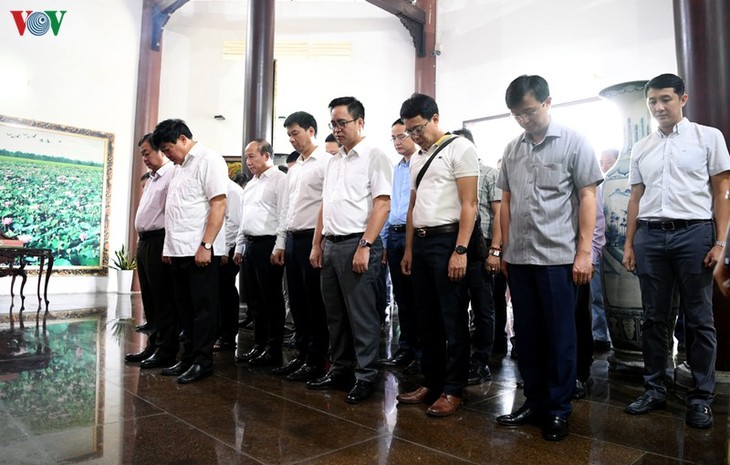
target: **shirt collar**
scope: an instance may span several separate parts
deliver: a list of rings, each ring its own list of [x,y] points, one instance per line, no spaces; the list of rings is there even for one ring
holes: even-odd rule
[[[672,132],[668,135],[666,135],[659,129],[657,129],[657,133],[658,133],[660,137],[668,137],[672,135],[677,135],[681,133],[689,128],[691,124],[689,120],[684,116],[683,119],[672,128]]]
[[[154,180],[165,175],[165,174],[173,165],[172,161],[167,160],[158,170],[150,172],[150,178]]]

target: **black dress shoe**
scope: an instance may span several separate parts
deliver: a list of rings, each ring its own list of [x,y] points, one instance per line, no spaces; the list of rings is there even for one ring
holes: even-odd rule
[[[149,346],[140,352],[136,353],[129,353],[125,355],[125,362],[140,362],[150,357],[154,354],[156,349],[153,347]]]
[[[323,368],[313,365],[308,364],[304,364],[295,371],[287,375],[285,379],[288,381],[296,382],[300,382],[309,381],[321,377],[324,373]]]
[[[304,363],[304,357],[298,356],[289,361],[286,365],[276,368],[271,371],[272,374],[280,376],[286,376],[298,370]]]
[[[543,439],[550,441],[561,441],[567,437],[569,433],[569,429],[568,420],[565,418],[557,416],[553,416],[548,419],[543,427]]]
[[[698,404],[689,405],[686,415],[686,424],[693,428],[706,429],[711,427],[713,423],[713,417],[712,412],[709,406]]]
[[[491,380],[491,374],[490,370],[488,366],[477,366],[469,370],[468,374],[467,385],[477,385]]]
[[[151,328],[148,322],[138,325],[135,327],[136,332],[141,332],[145,333],[149,331]]]
[[[181,361],[176,364],[170,367],[161,370],[160,374],[164,376],[180,376],[186,372],[191,366],[191,364],[186,362]]]
[[[277,352],[267,349],[257,356],[253,358],[248,361],[249,366],[263,366],[280,365],[282,361],[282,357],[281,352]]]
[[[353,388],[349,392],[346,398],[346,402],[352,404],[361,402],[371,397],[374,392],[375,387],[373,382],[366,381],[362,380],[357,380]]]
[[[140,363],[140,368],[147,369],[154,368],[158,368],[169,367],[175,364],[175,357],[168,357],[160,356],[158,352],[154,354]]]
[[[578,379],[577,379],[575,383],[575,388],[573,396],[574,399],[582,399],[586,397],[587,392],[585,383]]]
[[[306,387],[313,390],[320,390],[335,389],[348,391],[352,388],[355,377],[342,374],[335,374],[330,372],[323,376],[323,377],[308,381]]]
[[[192,364],[188,370],[177,378],[177,382],[180,384],[187,384],[195,382],[212,375],[213,373],[213,366],[206,368],[199,364]]]
[[[263,353],[265,349],[263,346],[254,345],[249,351],[241,355],[236,356],[236,361],[248,361],[252,359],[257,357]]]
[[[645,393],[630,404],[623,410],[627,413],[636,415],[647,414],[653,410],[666,408],[666,400],[653,397],[646,393]]]
[[[385,359],[381,361],[382,365],[394,367],[397,366],[406,366],[412,362],[415,358],[413,352],[409,350],[403,349],[399,349],[391,358]]]
[[[538,419],[538,415],[536,411],[528,407],[523,406],[515,412],[497,417],[496,422],[502,426],[515,427],[527,424],[532,424],[536,423]]]

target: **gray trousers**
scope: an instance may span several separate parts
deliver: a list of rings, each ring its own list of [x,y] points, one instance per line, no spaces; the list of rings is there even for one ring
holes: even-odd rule
[[[383,248],[381,239],[378,237],[371,247],[368,269],[364,274],[355,273],[352,268],[352,262],[360,236],[339,242],[334,242],[327,239],[323,240],[323,267],[321,271],[321,289],[326,311],[330,337],[330,348],[332,352],[332,366],[330,371],[335,375],[354,373],[357,380],[374,382],[378,374],[378,361],[380,337],[380,318],[376,307],[378,284]]]
[[[634,241],[634,247],[644,312],[644,321],[642,325],[642,344],[644,359],[644,382],[647,393],[656,398],[665,398],[666,390],[663,380],[674,321],[672,311],[672,302],[675,286],[677,287],[685,314],[685,330],[692,345],[687,347],[688,363],[691,368],[694,386],[687,396],[687,403],[709,405],[712,401],[715,385],[716,337],[712,309],[712,269],[704,266],[703,261],[714,242],[714,224],[710,221],[674,230],[650,229],[640,223]]]

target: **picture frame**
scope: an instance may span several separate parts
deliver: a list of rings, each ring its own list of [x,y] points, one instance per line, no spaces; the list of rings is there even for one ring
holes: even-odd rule
[[[50,249],[54,256],[54,271],[59,274],[108,275],[108,244],[114,134],[100,131],[19,118],[0,114],[0,229],[7,235],[21,239],[27,248]],[[32,261],[28,261],[30,267],[37,265]]]

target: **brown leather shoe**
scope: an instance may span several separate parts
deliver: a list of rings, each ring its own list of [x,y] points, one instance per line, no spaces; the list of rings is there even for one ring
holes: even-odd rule
[[[428,388],[421,386],[414,391],[406,393],[398,394],[396,398],[400,403],[407,404],[417,404],[424,403],[426,399],[430,392]]]
[[[454,396],[445,394],[441,394],[440,398],[428,408],[427,413],[429,416],[442,417],[448,416],[456,412],[461,403],[461,398]]]

